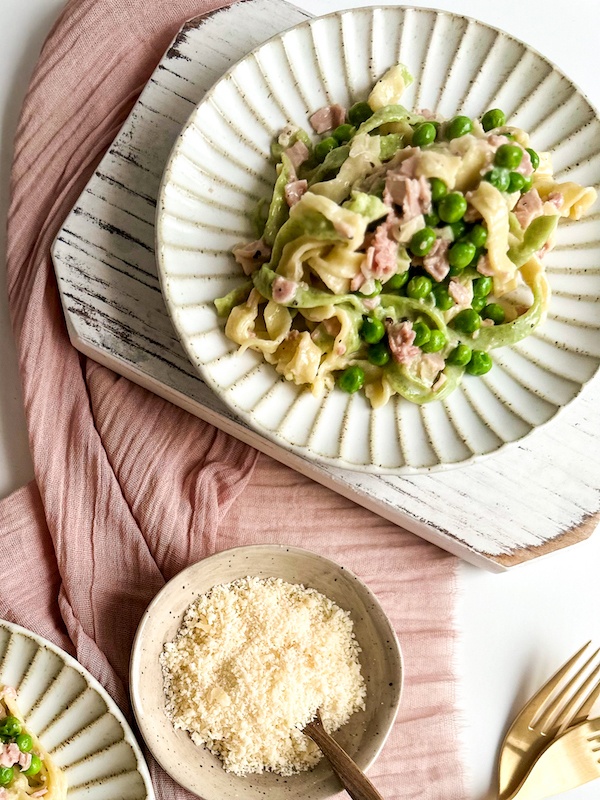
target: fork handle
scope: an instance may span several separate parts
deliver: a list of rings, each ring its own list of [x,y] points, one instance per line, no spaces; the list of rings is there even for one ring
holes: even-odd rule
[[[310,737],[318,746],[325,756],[347,792],[355,800],[383,800],[382,796],[364,773],[336,741],[321,727],[317,725],[308,725],[303,732]]]

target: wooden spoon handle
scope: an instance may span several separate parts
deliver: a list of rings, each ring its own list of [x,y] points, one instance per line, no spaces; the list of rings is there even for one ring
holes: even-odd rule
[[[303,732],[310,737],[319,747],[331,765],[349,795],[355,800],[383,800],[382,796],[364,773],[336,741],[321,727],[317,725],[308,725]]]

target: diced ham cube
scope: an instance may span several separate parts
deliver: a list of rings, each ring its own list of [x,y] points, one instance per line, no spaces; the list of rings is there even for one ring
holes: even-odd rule
[[[411,179],[416,179],[416,169],[420,162],[420,148],[415,148],[415,152],[407,158],[403,160],[398,169],[401,174]]]
[[[402,365],[406,365],[410,363],[422,352],[421,349],[413,344],[416,334],[410,321],[398,322],[395,323],[388,320],[386,324],[386,328],[388,335],[388,342],[392,356],[397,363]]]
[[[551,192],[548,196],[546,201],[554,206],[558,211],[562,208],[564,204],[564,195],[560,192]]]
[[[376,277],[384,280],[396,273],[398,266],[397,262],[398,254],[398,243],[390,236],[393,222],[389,219],[379,225],[376,230],[373,239],[372,254],[372,275],[366,277]]]
[[[463,218],[464,222],[475,222],[478,220],[482,219],[481,213],[473,206],[469,204]]]
[[[245,274],[249,275],[253,272],[260,266],[269,261],[271,254],[271,248],[266,245],[262,239],[248,243],[239,245],[233,248],[232,252],[237,263],[241,265]]]
[[[424,177],[418,178],[409,178],[399,172],[391,172],[386,179],[386,192],[384,196],[384,203],[388,197],[396,204],[402,206],[403,223],[423,214],[428,213],[431,209],[431,191],[429,182]]]
[[[433,246],[429,253],[423,259],[423,268],[438,282],[442,281],[448,274],[450,267],[448,260],[448,251],[450,244],[449,239],[440,238],[436,238]]]
[[[309,119],[311,125],[317,134],[321,134],[334,129],[345,122],[346,114],[346,109],[342,106],[338,104],[324,107],[316,111]]]
[[[528,177],[532,175],[534,171],[530,155],[524,148],[522,158],[522,159],[518,167],[514,171],[521,174],[526,177]]]
[[[491,265],[488,255],[484,253],[479,259],[477,263],[477,271],[482,275],[489,277],[494,277],[494,271]]]
[[[19,763],[19,759],[21,752],[17,744],[15,743],[11,743],[7,744],[0,745],[0,766],[7,768]]]
[[[415,111],[414,113],[422,117],[427,120],[436,120],[437,118],[436,114],[428,108],[423,108]]]
[[[465,307],[469,306],[473,299],[473,294],[471,286],[464,285],[457,281],[451,280],[448,287],[448,293],[458,306]]]
[[[306,145],[300,140],[298,140],[289,148],[284,151],[290,160],[295,171],[309,158],[309,151]]]
[[[493,133],[487,136],[487,140],[494,150],[495,152],[502,144],[512,144],[515,143],[506,136],[507,135],[501,134],[497,134]]]
[[[539,216],[543,213],[543,203],[537,189],[531,189],[520,197],[514,209],[514,213],[522,228],[526,229],[533,219]]]
[[[291,302],[295,297],[298,287],[298,283],[287,279],[279,275],[274,280],[272,286],[272,292],[273,300],[278,303],[285,304]]]
[[[296,204],[307,190],[308,188],[308,182],[305,180],[298,180],[290,181],[285,187],[285,198],[289,208]]]

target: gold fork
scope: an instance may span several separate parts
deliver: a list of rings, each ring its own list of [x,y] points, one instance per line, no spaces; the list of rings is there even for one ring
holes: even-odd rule
[[[516,793],[512,795],[511,800],[543,800],[570,790],[600,777],[600,718],[584,721],[571,727],[551,741],[534,764]]]
[[[578,670],[571,674],[590,644],[588,642],[552,676],[530,700],[514,721],[504,739],[500,753],[498,772],[499,800],[507,800],[516,792],[536,760],[554,738],[568,728],[586,720],[596,700],[600,695],[600,664],[593,665],[600,650],[595,651]]]

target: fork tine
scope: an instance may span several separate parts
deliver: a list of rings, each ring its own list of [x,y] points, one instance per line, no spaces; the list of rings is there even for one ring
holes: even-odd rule
[[[591,639],[573,656],[562,666],[558,670],[540,689],[528,702],[520,714],[525,715],[530,712],[532,720],[546,701],[551,695],[554,690],[558,687],[565,676],[571,669],[589,646],[591,643]]]
[[[582,692],[589,688],[588,694],[581,701],[579,706],[572,712],[572,716],[569,721],[565,720],[560,726],[558,733],[561,733],[568,728],[585,721],[588,717],[596,701],[600,696],[600,679],[594,680],[600,673],[600,664],[590,675],[581,688]],[[576,705],[574,701],[571,705]]]
[[[582,677],[596,658],[600,650],[599,648],[589,657],[557,695],[553,697],[549,696],[548,702],[544,704],[540,714],[533,722],[534,727],[539,728],[543,736],[552,737],[556,735],[561,726],[568,727],[572,722],[578,706],[587,699],[586,692],[600,671],[600,666],[596,666],[584,682],[579,685]]]

